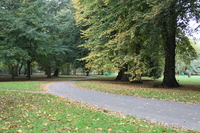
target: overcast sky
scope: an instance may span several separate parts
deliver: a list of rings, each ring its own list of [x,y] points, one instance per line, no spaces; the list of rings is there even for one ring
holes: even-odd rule
[[[199,26],[198,31],[195,31],[191,34],[200,41],[200,28]],[[197,29],[197,26],[200,24],[198,24],[194,21],[190,21],[189,24],[191,28],[192,26],[193,31],[196,27]]]

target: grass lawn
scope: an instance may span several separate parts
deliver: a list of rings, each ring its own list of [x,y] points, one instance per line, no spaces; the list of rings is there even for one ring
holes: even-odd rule
[[[175,88],[166,88],[158,86],[156,87],[152,87],[156,84],[160,84],[162,80],[162,79],[155,80],[155,81],[145,77],[143,81],[143,84],[133,84],[128,82],[114,81],[114,77],[107,77],[103,76],[89,81],[79,81],[75,83],[75,84],[84,88],[105,92],[118,94],[129,95],[134,96],[151,98],[160,99],[166,100],[183,102],[190,103],[200,104],[200,76],[193,76],[189,78],[185,76],[178,76],[177,79],[182,86],[183,87]]]
[[[31,91],[42,91],[43,89],[43,84],[44,84],[49,82],[41,81],[34,81],[30,82],[0,82],[0,89],[12,90],[16,90]]]
[[[63,76],[50,78],[46,78],[46,76],[44,75],[35,75],[31,77],[31,81],[27,81],[27,78],[23,78],[26,77],[22,75],[17,77],[16,76],[16,81],[7,81],[10,80],[10,76],[9,78],[7,74],[4,78],[0,78],[2,79],[2,82],[0,82],[0,89],[10,90],[14,90],[31,91],[44,91],[45,84],[52,83],[50,82],[62,81],[73,80],[79,78],[84,78],[82,77],[77,77]]]
[[[86,104],[73,101],[74,100],[64,99],[60,97],[45,93],[32,93],[16,91],[8,91],[11,90],[42,91],[45,84],[52,82],[66,80],[70,80],[71,78],[62,77],[62,79],[50,79],[48,80],[40,79],[40,81],[36,80],[28,82],[29,81],[11,82],[0,82],[0,132],[7,133],[26,133],[31,132],[36,133],[40,132],[53,133],[77,132],[96,133],[105,133],[109,132],[113,133],[128,132],[144,132],[157,133],[164,132],[171,133],[186,132],[197,133],[198,131],[191,130],[169,126],[162,123],[157,123],[155,122],[129,116],[122,115],[117,113],[92,106]],[[143,86],[151,86],[150,81],[143,85],[139,84],[134,85],[126,82],[119,82],[113,81],[113,77],[103,77],[100,79],[94,79],[91,81],[85,81],[75,82],[78,84],[84,85],[92,87],[96,86],[96,88],[107,88],[107,90],[116,90],[111,92],[115,94],[118,87],[118,93],[121,93],[119,89],[126,89],[125,94],[131,91],[129,90],[137,87],[138,95],[140,91],[147,92],[148,89],[152,90],[153,95],[159,95],[163,94],[158,91],[160,89],[150,87],[145,91]],[[160,88],[164,92],[170,89]],[[155,94],[156,90],[160,93],[156,94]],[[181,91],[190,91],[186,89]]]
[[[114,133],[127,132],[145,132],[156,133],[165,132],[169,133],[188,132],[195,132],[197,131],[188,130],[183,128],[169,127],[161,123],[157,123],[137,118],[130,116],[126,116],[105,110],[96,108],[85,104],[76,102],[71,100],[67,100],[50,94],[30,93],[24,92],[0,91],[0,112],[0,130],[4,133],[11,133],[9,132],[18,133],[26,133],[31,132],[36,133],[40,132],[53,133],[77,132],[92,133],[105,133],[110,132]]]
[[[189,84],[200,85],[200,76],[192,76],[189,78],[186,76],[176,76],[178,82],[181,84],[186,85],[184,84]]]

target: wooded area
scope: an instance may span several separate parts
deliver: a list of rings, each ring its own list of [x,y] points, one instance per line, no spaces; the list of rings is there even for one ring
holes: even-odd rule
[[[55,70],[54,76],[58,76],[58,70],[66,64],[71,64],[75,67],[79,66],[84,64],[76,64],[79,62],[75,59],[81,58],[84,54],[83,48],[76,47],[83,42],[80,36],[80,32],[79,27],[75,26],[74,13],[70,0],[62,0],[56,1],[52,0],[48,1],[44,0],[2,0],[0,3],[1,10],[0,13],[1,18],[0,21],[0,51],[1,49],[0,58],[0,62],[8,66],[12,75],[13,80],[16,75],[20,74],[20,69],[25,65],[27,75],[30,80],[31,69],[31,65],[37,62],[41,69],[45,70],[48,77],[51,77],[51,71]]]
[[[0,63],[9,67],[13,80],[17,74],[19,74],[22,67],[27,68],[26,72],[29,79],[31,78],[31,66],[36,62],[41,69],[46,71],[47,77],[51,77],[51,71],[54,70],[54,76],[58,76],[59,70],[70,65],[74,68],[82,67],[88,72],[92,68],[99,72],[105,71],[109,72],[120,71],[116,80],[127,80],[131,75],[132,79],[131,82],[140,82],[142,74],[146,74],[154,78],[159,78],[163,73],[163,85],[170,87],[176,87],[180,86],[176,80],[175,76],[176,72],[176,63],[184,62],[187,66],[193,60],[198,58],[196,51],[192,46],[187,34],[191,31],[186,29],[191,19],[199,23],[200,13],[200,4],[198,0],[189,0],[185,1],[179,0],[169,0],[165,1],[161,0],[87,0],[57,0],[1,0],[0,3],[0,51]]]

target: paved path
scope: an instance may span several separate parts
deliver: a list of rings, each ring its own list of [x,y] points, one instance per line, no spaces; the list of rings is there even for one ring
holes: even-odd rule
[[[133,115],[134,116],[147,119],[156,121],[166,123],[169,125],[184,127],[191,129],[199,130],[200,132],[200,105],[182,103],[159,100],[156,100],[144,98],[140,98],[132,96],[125,96],[121,95],[111,94],[100,92],[90,90],[82,89],[73,85],[73,81],[65,81],[63,82],[56,82],[48,85],[47,88],[49,89],[49,93],[78,101],[86,103],[107,109],[119,112],[123,114]]]

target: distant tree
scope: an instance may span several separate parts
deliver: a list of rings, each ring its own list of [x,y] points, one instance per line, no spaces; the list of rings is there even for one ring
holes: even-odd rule
[[[41,46],[46,43],[49,38],[48,31],[49,24],[47,21],[47,15],[44,10],[45,2],[41,0],[33,1],[35,0],[27,1],[18,1],[20,0],[8,1],[3,0],[0,2],[1,4],[1,12],[2,20],[1,27],[2,31],[1,38],[1,49],[4,51],[15,50],[10,54],[14,54],[21,53],[19,54],[23,56],[18,57],[17,55],[13,55],[10,59],[12,61],[13,59],[16,63],[14,64],[17,65],[17,62],[25,61],[27,62],[28,78],[30,79],[31,72],[30,69],[31,62],[35,59],[36,55],[36,50]],[[6,55],[5,55],[1,58],[5,58]]]
[[[10,64],[15,68],[20,63],[24,64],[26,61],[27,72],[27,76],[30,80],[31,76],[31,62],[37,61],[44,69],[48,71],[48,77],[51,77],[51,69],[57,70],[54,75],[58,75],[58,71],[61,66],[67,62],[69,56],[73,55],[72,51],[79,43],[78,37],[80,37],[80,32],[75,25],[75,21],[73,17],[73,14],[70,0],[47,1],[41,0],[35,0],[23,1],[15,0],[11,1],[3,0],[0,3],[0,12],[1,17],[0,28],[1,29],[0,36],[0,50],[4,52],[0,52],[0,60]]]

